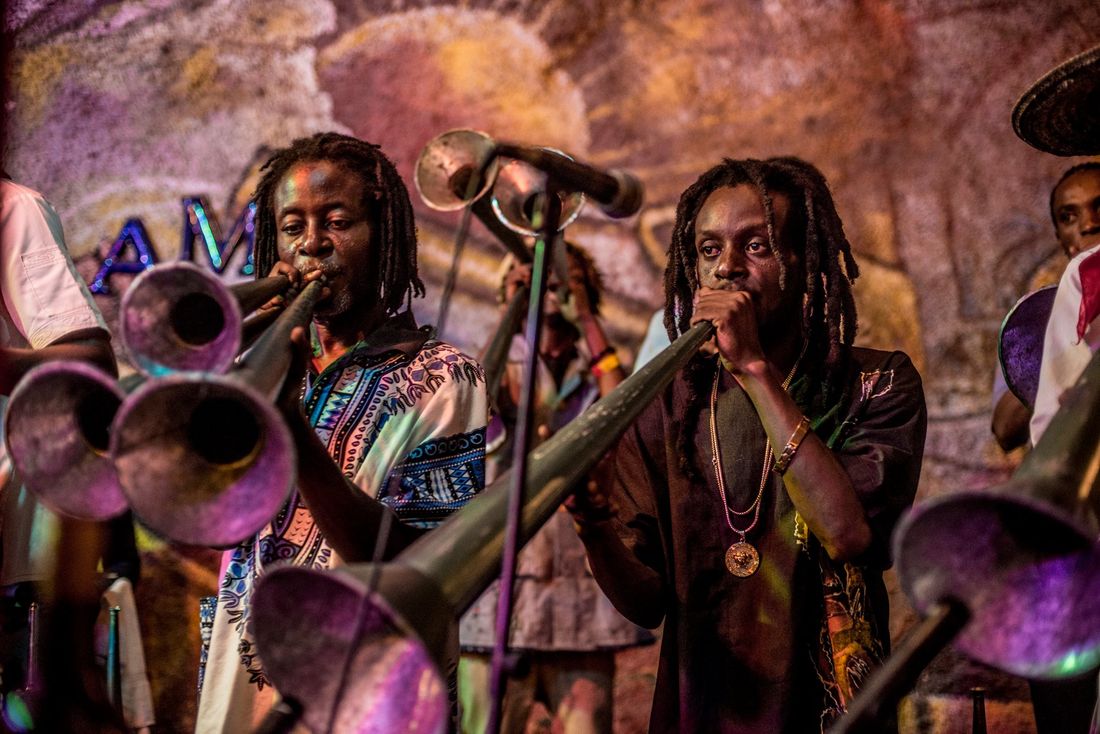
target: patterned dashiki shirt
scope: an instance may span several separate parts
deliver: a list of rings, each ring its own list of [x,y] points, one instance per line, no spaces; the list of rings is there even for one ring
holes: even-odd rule
[[[305,415],[345,476],[370,495],[391,506],[401,521],[420,528],[433,528],[484,488],[484,449],[487,408],[484,375],[479,364],[446,343],[428,339],[427,331],[417,329],[408,311],[393,318],[308,382],[302,396]],[[234,718],[230,711],[247,705],[241,688],[257,691],[270,685],[257,658],[249,623],[251,593],[257,576],[270,564],[287,563],[314,568],[330,568],[341,563],[315,523],[297,491],[275,519],[254,538],[229,552],[220,588],[199,716],[199,731],[205,721],[224,721]],[[232,679],[247,673],[249,686],[232,685]],[[236,671],[218,675],[216,669],[235,663]]]

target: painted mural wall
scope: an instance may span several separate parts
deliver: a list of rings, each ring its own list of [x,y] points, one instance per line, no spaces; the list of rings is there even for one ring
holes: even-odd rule
[[[611,336],[627,353],[637,347],[651,313],[660,306],[664,255],[678,194],[719,158],[794,154],[817,164],[829,178],[863,273],[856,287],[862,345],[907,350],[923,373],[931,417],[921,497],[1006,478],[1015,459],[997,451],[988,428],[998,323],[1017,297],[1061,267],[1046,206],[1049,188],[1071,161],[1038,153],[1014,137],[1008,117],[1018,95],[1053,64],[1096,43],[1100,5],[1063,0],[470,0],[405,2],[398,0],[139,0],[9,1],[6,23],[15,37],[6,168],[13,177],[46,193],[63,217],[70,248],[89,280],[127,219],[140,218],[161,262],[179,256],[184,197],[204,195],[225,231],[245,206],[256,157],[301,135],[332,128],[381,144],[411,186],[414,161],[427,140],[448,129],[469,126],[501,139],[556,147],[597,165],[632,170],[646,185],[646,204],[637,216],[614,222],[589,206],[568,232],[593,253],[610,291],[605,312]],[[1030,731],[1021,684],[992,678],[947,655],[909,708],[911,731],[952,731],[971,681],[994,681],[1010,731]],[[476,354],[495,325],[501,248],[475,224],[444,337]],[[458,217],[424,207],[414,194],[421,237],[421,270],[430,292],[416,308],[420,320],[433,323]],[[213,584],[212,557],[199,551],[164,551],[149,558],[153,573],[189,589]],[[167,678],[154,684],[166,706],[163,721],[187,721],[187,706],[169,701]],[[117,275],[102,307],[111,315],[127,277]],[[154,642],[155,655],[187,661],[170,643]],[[896,631],[913,621],[899,598]]]

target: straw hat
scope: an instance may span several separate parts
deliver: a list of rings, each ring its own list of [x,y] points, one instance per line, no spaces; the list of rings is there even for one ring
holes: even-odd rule
[[[1100,155],[1100,46],[1096,46],[1064,62],[1043,76],[1029,88],[1015,105],[1012,116],[1013,129],[1020,138],[1039,150],[1061,156]]]

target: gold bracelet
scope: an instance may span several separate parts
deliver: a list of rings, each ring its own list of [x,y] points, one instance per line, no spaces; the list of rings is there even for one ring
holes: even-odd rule
[[[810,429],[810,422],[808,418],[803,416],[779,456],[776,460],[772,470],[781,477],[788,469],[802,441]]]

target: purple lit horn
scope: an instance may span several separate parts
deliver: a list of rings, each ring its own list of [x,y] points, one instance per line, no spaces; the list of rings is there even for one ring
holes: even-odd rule
[[[1046,679],[1072,677],[1095,667],[1100,661],[1100,467],[1100,354],[1096,354],[1057,412],[1043,436],[1009,481],[991,489],[954,492],[916,505],[897,527],[894,540],[897,573],[901,586],[918,611],[926,612],[945,601],[964,604],[971,618],[954,643],[957,648],[977,660],[1022,677]]]
[[[125,512],[127,503],[108,452],[110,425],[125,394],[115,380],[98,369],[80,362],[59,361],[38,366],[25,375],[11,395],[5,419],[5,436],[9,454],[24,484],[49,507],[63,514],[86,520],[104,520]]]
[[[273,404],[291,362],[289,333],[296,327],[307,325],[323,285],[313,281],[262,336],[240,364],[224,376],[207,373],[181,373],[148,382],[127,398],[119,411],[111,438],[111,448],[122,487],[135,513],[149,528],[177,542],[215,547],[232,547],[254,534],[274,517],[290,493],[296,473],[296,456],[290,431]]]
[[[184,371],[226,372],[240,352],[242,316],[288,288],[289,282],[285,277],[277,276],[228,287],[209,272],[189,262],[183,261],[153,267],[141,274],[128,288],[122,300],[120,325],[122,339],[135,365],[147,375],[156,376]]]

